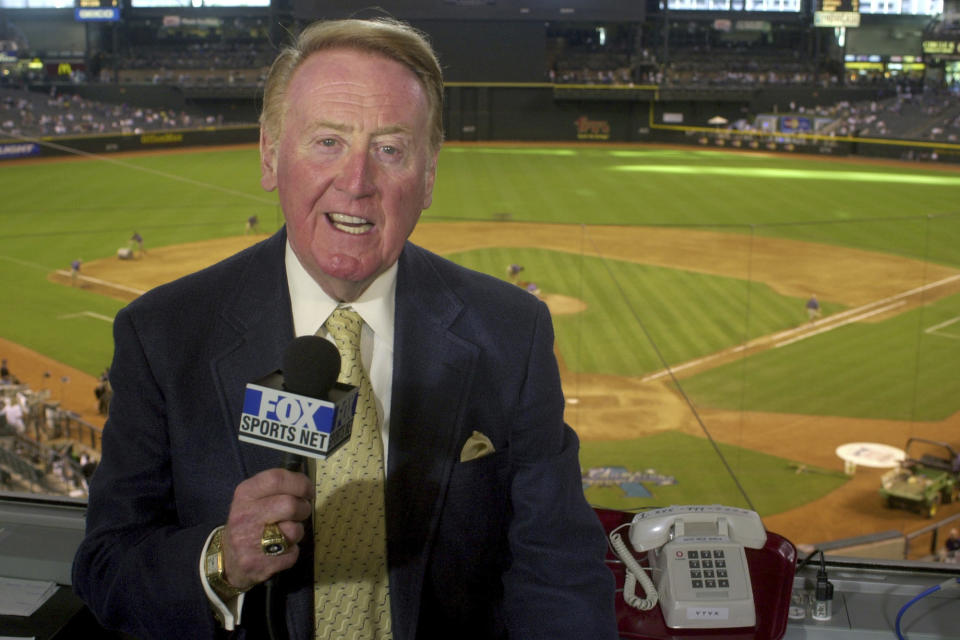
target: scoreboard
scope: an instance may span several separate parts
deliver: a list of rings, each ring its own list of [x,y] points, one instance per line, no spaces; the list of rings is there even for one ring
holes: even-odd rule
[[[75,20],[84,22],[91,21],[107,22],[120,20],[120,10],[118,4],[118,0],[75,0]]]
[[[814,27],[858,27],[860,23],[860,0],[815,0],[816,6],[814,14]]]

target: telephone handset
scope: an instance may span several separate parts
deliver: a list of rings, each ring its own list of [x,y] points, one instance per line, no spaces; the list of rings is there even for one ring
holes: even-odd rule
[[[762,549],[768,536],[759,516],[755,511],[720,505],[685,505],[668,507],[637,513],[629,525],[629,541],[637,552],[648,551],[647,559],[656,578],[656,586],[626,546],[620,534],[615,531],[610,534],[610,541],[616,554],[625,565],[624,601],[640,610],[650,610],[659,602],[667,627],[674,629],[748,627],[756,625],[752,586],[744,548]],[[634,591],[638,581],[647,597],[641,599]]]

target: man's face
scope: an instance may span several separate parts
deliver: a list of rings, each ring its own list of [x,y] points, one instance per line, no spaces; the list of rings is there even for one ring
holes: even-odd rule
[[[277,189],[292,248],[303,266],[330,296],[342,300],[352,300],[396,261],[422,210],[430,206],[436,167],[436,153],[429,149],[428,104],[425,92],[414,74],[403,65],[381,56],[345,49],[336,49],[312,54],[295,72],[289,84],[282,130],[276,141],[261,133],[261,184],[266,191]]]

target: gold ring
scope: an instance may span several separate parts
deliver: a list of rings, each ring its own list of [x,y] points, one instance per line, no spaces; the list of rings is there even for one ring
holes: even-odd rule
[[[261,538],[261,548],[265,554],[273,556],[280,555],[287,551],[289,545],[288,541],[276,523],[267,523],[264,527]]]

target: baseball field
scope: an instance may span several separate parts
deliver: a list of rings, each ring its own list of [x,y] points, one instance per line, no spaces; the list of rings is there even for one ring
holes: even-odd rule
[[[902,447],[911,436],[944,441],[960,450],[960,181],[960,169],[942,166],[646,146],[456,145],[443,149],[433,205],[423,216],[412,240],[467,266],[508,280],[507,265],[523,266],[515,280],[545,300],[553,312],[569,422],[580,434],[587,497],[598,506],[631,509],[675,503],[720,503],[755,508],[769,528],[801,545],[891,530],[907,533],[930,523],[919,514],[885,508],[877,494],[883,469],[861,467],[849,476],[835,450],[844,443],[872,442]],[[94,156],[4,164],[0,256],[3,299],[0,317],[0,352],[17,376],[98,425],[92,385],[112,357],[111,319],[121,306],[152,286],[200,268],[262,238],[283,223],[274,195],[260,190],[256,148],[238,147],[149,154]],[[816,295],[820,317],[809,318],[804,305]],[[260,233],[244,233],[250,215],[259,217]],[[129,244],[134,231],[144,237],[144,253]],[[960,504],[944,505],[937,517],[960,513]],[[76,279],[69,274],[72,260],[82,260]],[[120,249],[134,249],[134,259],[119,259]]]

